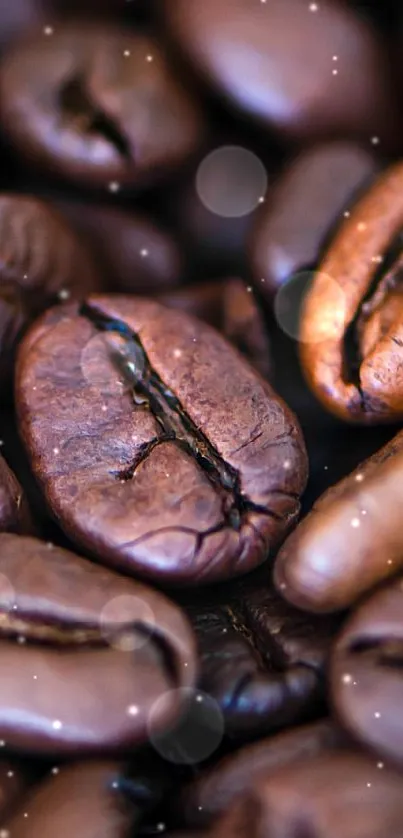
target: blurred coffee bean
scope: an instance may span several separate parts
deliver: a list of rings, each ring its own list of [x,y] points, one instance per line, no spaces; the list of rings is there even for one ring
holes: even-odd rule
[[[256,285],[262,295],[270,301],[278,288],[288,281],[298,281],[297,273],[315,267],[322,248],[332,228],[340,221],[356,193],[373,177],[379,166],[374,153],[353,143],[339,141],[307,149],[289,163],[273,188],[269,190],[266,203],[261,208],[256,219],[250,247],[251,256]]]
[[[403,691],[402,669],[403,663],[403,578],[399,577],[369,598],[348,620],[334,648],[331,672],[331,684],[333,704],[340,720],[357,739],[378,753],[381,758],[403,764],[403,728],[401,710]],[[383,556],[388,556],[387,545]],[[384,508],[388,509],[387,499]]]
[[[176,287],[184,281],[184,269],[182,255],[175,240],[152,221],[141,215],[110,207],[75,202],[57,201],[57,207],[81,236],[91,250],[99,271],[103,274],[106,289],[113,291],[117,291],[151,296],[155,293]]]
[[[62,23],[53,30],[48,28],[16,43],[3,59],[0,82],[0,117],[4,130],[23,157],[55,173],[87,186],[97,186],[116,194],[122,186],[149,183],[163,173],[182,164],[195,150],[201,138],[203,121],[197,105],[174,75],[159,44],[152,38],[118,26],[78,23]]]
[[[367,21],[336,0],[329,0],[325,3],[309,3],[304,0],[272,0],[266,3],[247,0],[177,0],[165,0],[164,9],[172,36],[197,70],[222,94],[241,110],[260,120],[286,139],[306,142],[333,137],[360,137],[369,143],[372,136],[378,136],[383,149],[395,144],[399,137],[400,114],[394,101],[386,58],[376,32]]]

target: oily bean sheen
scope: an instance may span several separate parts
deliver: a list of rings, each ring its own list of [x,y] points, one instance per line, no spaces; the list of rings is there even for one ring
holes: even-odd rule
[[[120,184],[136,184],[156,178],[159,172],[181,163],[195,148],[200,138],[201,120],[198,110],[181,85],[174,77],[158,43],[150,38],[111,24],[98,24],[59,24],[50,37],[42,30],[14,45],[3,60],[0,84],[0,116],[4,129],[24,156],[62,175],[88,185],[98,186],[117,190]]]
[[[166,15],[173,35],[186,55],[208,80],[235,105],[272,127],[283,137],[305,142],[327,137],[341,136],[345,137],[362,136],[367,143],[372,134],[378,135],[383,143],[390,143],[396,128],[395,102],[391,103],[391,95],[383,56],[375,33],[369,25],[343,4],[329,0],[312,11],[307,0],[271,0],[266,3],[248,0],[165,0]],[[332,60],[333,55],[337,56],[337,65]]]
[[[182,797],[186,820],[192,825],[206,825],[236,802],[240,796],[253,789],[262,777],[266,778],[273,775],[282,768],[302,759],[309,759],[319,754],[345,747],[348,739],[331,721],[324,720],[276,735],[243,748],[224,758],[185,788]]]
[[[27,335],[19,359],[17,398],[21,430],[35,474],[60,525],[73,540],[102,561],[156,579],[187,584],[223,579],[246,572],[263,561],[296,520],[299,509],[299,496],[306,483],[307,464],[303,439],[295,417],[267,384],[221,336],[202,322],[149,300],[119,296],[91,297],[81,309],[75,305],[49,311]]]
[[[205,282],[159,295],[159,301],[170,307],[183,311],[198,317],[216,328],[242,352],[250,362],[264,377],[269,378],[272,370],[270,342],[263,317],[252,293],[248,291],[241,279],[233,278],[220,281]]]
[[[401,237],[403,218],[403,163],[398,163],[382,174],[373,186],[357,203],[335,237],[319,268],[303,307],[300,335],[300,358],[307,382],[317,397],[329,411],[346,420],[366,424],[400,420],[403,416],[403,296],[401,286],[403,241]]]
[[[389,768],[378,769],[375,759],[352,751],[340,754],[325,754],[309,760],[298,761],[280,770],[273,776],[261,781],[253,791],[236,805],[209,834],[209,838],[284,838],[370,838],[401,838],[403,812],[402,779],[400,774]]]
[[[149,715],[156,701],[166,693],[166,700],[153,709],[153,722],[160,728],[173,721],[181,709],[181,696],[176,687],[191,686],[194,678],[193,638],[179,609],[155,591],[97,566],[61,548],[31,538],[2,534],[0,538],[0,568],[2,583],[0,590],[0,737],[12,749],[40,754],[68,755],[114,751],[131,747],[146,740]]]
[[[402,666],[403,662],[403,579],[399,578],[371,596],[349,619],[334,649],[331,670],[331,690],[334,707],[341,721],[348,729],[358,739],[378,752],[380,756],[403,764],[403,724],[401,711],[403,696]]]
[[[403,536],[401,524],[403,496],[403,432],[400,432],[392,441],[358,467],[353,473],[325,492],[315,504],[313,509],[288,538],[277,556],[275,567],[275,582],[282,595],[295,605],[308,610],[322,612],[346,608],[377,583],[395,573],[403,565]]]
[[[307,719],[322,709],[324,698],[324,681],[321,671],[327,656],[333,631],[327,620],[311,618],[287,605],[271,591],[256,595],[247,595],[244,609],[242,603],[189,607],[187,612],[197,637],[200,661],[199,687],[212,696],[219,706],[225,719],[226,733],[234,739],[246,739]],[[322,630],[323,636],[317,637]]]
[[[0,386],[10,376],[16,344],[23,330],[36,315],[59,299],[79,297],[100,287],[95,266],[87,252],[73,232],[60,215],[53,207],[31,196],[0,194]]]
[[[56,204],[91,250],[105,281],[105,286],[109,291],[152,295],[156,293],[176,287],[181,281],[183,274],[182,260],[179,248],[173,239],[153,222],[141,215],[127,212],[115,208],[69,201],[60,201]]]
[[[287,167],[270,193],[270,200],[261,207],[252,236],[251,254],[257,289],[270,300],[277,289],[298,272],[309,269],[317,264],[323,243],[333,225],[343,218],[343,214],[356,191],[375,173],[377,166],[375,156],[369,151],[352,142],[340,141],[320,145],[301,152]]]
[[[136,833],[132,831],[138,816],[135,806],[124,798],[120,785],[120,771],[122,767],[119,763],[103,761],[94,761],[60,765],[57,774],[51,774],[30,792],[20,805],[19,809],[6,823],[7,834],[12,838],[81,838],[133,838]]]
[[[22,488],[14,474],[8,466],[4,459],[0,455],[0,532],[12,532],[27,533],[32,527],[31,515],[25,495]]]

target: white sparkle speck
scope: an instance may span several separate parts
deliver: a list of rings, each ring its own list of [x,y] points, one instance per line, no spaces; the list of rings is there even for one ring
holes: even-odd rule
[[[375,263],[380,264],[383,262],[383,256],[381,255],[376,255],[371,258],[371,262]]]
[[[53,549],[54,545],[52,542],[47,542],[46,545],[47,549]]]
[[[199,695],[196,697],[196,701],[199,703],[202,703],[203,701],[203,696]]]
[[[360,526],[360,522],[358,518],[353,518],[351,521],[351,525],[353,528],[357,528]]]
[[[23,645],[26,643],[26,638],[23,636],[19,636],[17,639],[18,644]]]
[[[261,204],[265,202],[265,198],[264,196],[260,196],[258,200],[258,203]]]
[[[246,290],[247,290],[248,293],[251,293],[252,292],[252,288],[251,286],[247,286]]]
[[[348,684],[352,683],[352,676],[349,674],[347,673],[342,676],[342,682],[346,684]]]
[[[390,565],[394,564],[393,563],[393,562],[390,558],[388,561],[387,559],[387,564]]]
[[[108,187],[110,192],[115,193],[117,193],[118,192],[120,188],[120,184],[116,181],[111,181],[113,182],[110,182]]]
[[[309,8],[309,9],[311,12],[315,12],[319,10],[319,5],[316,3],[310,3]]]
[[[166,827],[165,823],[163,823],[161,822],[157,824],[157,829],[160,833],[161,832],[165,831]]]
[[[380,137],[374,136],[371,139],[371,143],[374,145],[378,145],[380,141],[379,138]]]
[[[66,300],[70,298],[70,291],[67,289],[61,289],[58,294],[59,299],[62,300]]]
[[[33,675],[33,679],[36,680],[37,680],[38,676],[37,675]]]
[[[4,445],[4,441],[2,440],[0,440],[0,446]]]
[[[146,258],[149,254],[149,250],[145,248],[144,248],[140,250],[140,254],[142,258]]]
[[[60,769],[57,767],[53,767],[51,770],[52,775],[57,775],[59,773]]]
[[[8,771],[7,773],[7,777],[12,778],[14,776],[14,772],[12,771]]]
[[[338,56],[337,55],[333,55],[332,59],[333,61],[337,61],[338,60]]]
[[[107,407],[106,405],[102,405],[101,409],[104,413],[105,412],[107,411]]]
[[[10,835],[9,830],[3,829],[1,829],[0,832],[0,838],[10,838]]]
[[[130,50],[125,50],[123,54],[125,58],[126,57],[129,57],[131,55]]]
[[[139,715],[138,714],[139,711],[137,706],[135,705],[130,705],[127,710],[128,715],[133,716]]]
[[[367,510],[361,510],[361,515],[365,516],[367,514]]]
[[[5,740],[0,740],[0,747],[4,747],[6,743],[5,744]]]
[[[55,730],[60,730],[62,727],[62,722],[59,720],[54,720],[52,723],[52,728]]]
[[[291,464],[290,460],[286,459],[283,464],[283,466],[285,469],[289,469],[291,465]]]
[[[371,783],[368,783],[366,784],[369,789],[371,787]]]
[[[359,222],[357,225],[357,231],[362,232],[366,230],[367,228],[367,224],[364,222]]]
[[[112,788],[117,789],[119,788],[119,785],[117,781],[113,781],[112,784]]]
[[[338,73],[338,69],[333,69],[332,72],[333,75],[337,75]]]
[[[173,354],[174,357],[176,358],[180,358],[182,355],[182,351],[179,349],[174,349]]]
[[[382,716],[381,715],[380,712],[375,712],[374,715],[375,718],[378,719]]]
[[[349,211],[345,211],[343,214],[345,218],[349,218],[350,217],[350,213]]]
[[[54,32],[54,31],[53,27],[49,26],[45,26],[43,31],[46,36],[51,36]]]
[[[54,447],[56,448],[53,448],[53,453],[56,455],[60,453],[60,449],[58,447]]]
[[[153,56],[149,54],[149,55],[146,56],[146,61],[150,63],[151,62],[154,60]]]
[[[362,473],[360,473],[355,476],[355,480],[358,482],[363,482],[361,481],[365,478],[364,477]]]
[[[377,768],[379,769],[383,769],[384,767],[384,763],[382,762],[378,762],[377,764]]]

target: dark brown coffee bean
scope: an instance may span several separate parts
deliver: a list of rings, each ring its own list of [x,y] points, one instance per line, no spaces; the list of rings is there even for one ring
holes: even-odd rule
[[[182,163],[194,150],[201,137],[201,119],[196,106],[173,75],[159,44],[150,38],[112,25],[83,24],[60,24],[49,34],[41,32],[15,45],[3,61],[0,84],[0,114],[4,129],[23,155],[31,162],[36,162],[62,175],[85,184],[118,190],[120,185],[144,183],[156,178],[160,173]]]
[[[159,729],[172,722],[182,709],[183,697],[180,687],[192,687],[195,667],[192,635],[179,609],[155,591],[97,566],[61,548],[34,539],[2,534],[0,538],[0,569],[4,583],[0,588],[0,670],[3,674],[0,701],[0,737],[10,748],[20,751],[50,754],[105,753],[131,747],[147,739],[151,713],[154,726]]]
[[[217,282],[210,282],[184,288],[159,296],[159,301],[168,306],[198,317],[221,331],[248,359],[252,364],[264,377],[269,378],[272,371],[270,342],[264,320],[251,291],[240,279],[235,278]]]
[[[402,667],[403,663],[403,579],[399,578],[366,601],[349,619],[334,649],[331,671],[331,686],[333,702],[340,719],[354,736],[379,753],[381,757],[403,763],[403,728],[401,708],[403,695]],[[386,500],[385,509],[389,506]]]
[[[251,601],[250,612],[240,604],[187,607],[186,609],[198,641],[200,664],[199,687],[217,702],[224,716],[226,734],[234,739],[248,739],[313,716],[323,707],[324,687],[320,671],[325,657],[325,640],[316,642],[308,636],[322,627],[322,622],[315,624],[304,615],[290,608],[273,594],[266,597],[264,603],[253,603],[253,597],[248,595],[247,602]],[[331,644],[328,632],[327,647]]]
[[[303,152],[289,164],[269,194],[269,198],[259,212],[251,242],[251,255],[256,284],[261,294],[270,299],[277,289],[298,272],[313,268],[317,263],[322,246],[332,227],[339,220],[355,192],[376,172],[377,164],[374,154],[356,144],[340,141],[313,147]]]
[[[14,474],[8,466],[4,459],[0,455],[0,532],[6,531],[20,533],[27,533],[32,530],[33,526],[30,513],[25,495],[23,490]]]
[[[324,493],[314,506],[312,511],[298,526],[285,542],[277,557],[275,567],[275,582],[282,595],[295,605],[310,611],[323,612],[346,608],[377,583],[395,573],[403,564],[403,538],[401,532],[401,506],[403,499],[403,432],[400,432],[392,441],[362,464],[350,475]]]
[[[388,768],[379,769],[375,759],[352,751],[341,754],[323,755],[310,760],[305,759],[280,770],[275,775],[264,780],[231,810],[209,834],[210,838],[240,838],[247,835],[251,838],[341,838],[377,838],[400,838],[403,818],[402,779],[400,774]]]
[[[401,230],[403,215],[403,165],[399,163],[384,173],[355,206],[337,234],[321,264],[303,306],[300,336],[301,342],[300,353],[302,365],[308,384],[325,407],[343,419],[366,424],[387,421],[397,421],[403,417],[403,297],[401,287],[401,276],[403,264]]]
[[[16,813],[6,823],[6,834],[13,838],[70,838],[74,836],[81,838],[132,838],[138,814],[136,807],[125,798],[120,787],[120,774],[122,767],[118,762],[94,761],[59,766],[24,799]]]
[[[143,299],[93,296],[81,310],[76,305],[52,310],[29,332],[20,355],[17,398],[22,432],[35,473],[44,490],[51,509],[65,531],[101,561],[157,579],[193,584],[240,575],[261,562],[295,522],[299,509],[299,496],[305,485],[307,468],[304,444],[296,419],[268,385],[217,332],[198,320]]]
[[[105,287],[109,290],[151,296],[155,293],[177,287],[183,280],[184,268],[180,251],[174,239],[145,217],[113,208],[75,202],[59,201],[57,206],[84,239],[96,259],[98,268],[105,280]]]
[[[240,108],[269,125],[286,138],[305,142],[326,137],[363,137],[368,143],[372,135],[376,135],[384,145],[396,139],[397,117],[391,95],[385,60],[373,29],[343,4],[329,0],[324,4],[310,4],[304,0],[271,0],[265,3],[248,0],[191,0],[165,0],[166,15],[172,32],[182,49],[198,70],[232,102]]]
[[[3,194],[0,198],[0,383],[4,384],[10,377],[12,371],[16,344],[26,326],[43,310],[57,301],[80,297],[100,287],[97,271],[88,253],[57,211],[40,200],[26,196]]]
[[[331,722],[326,720],[292,730],[287,731],[243,748],[223,759],[215,766],[205,772],[184,790],[182,798],[187,823],[204,826],[229,809],[241,796],[253,789],[260,780],[274,775],[284,767],[290,766],[302,759],[306,760],[326,752],[347,747],[348,737]]]

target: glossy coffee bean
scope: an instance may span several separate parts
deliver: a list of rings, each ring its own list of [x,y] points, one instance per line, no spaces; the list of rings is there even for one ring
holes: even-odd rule
[[[0,570],[3,581],[0,591],[0,668],[2,684],[0,699],[0,738],[13,750],[39,754],[58,755],[113,752],[131,747],[147,740],[151,712],[153,728],[160,729],[172,722],[182,709],[182,693],[176,688],[192,686],[195,667],[192,635],[179,609],[155,591],[97,566],[73,553],[35,539],[3,534],[0,538]]]
[[[264,778],[275,775],[278,771],[303,759],[308,760],[320,754],[347,747],[348,737],[329,720],[325,720],[284,732],[238,750],[233,754],[224,758],[185,787],[182,797],[186,820],[190,825],[205,826],[229,809],[240,797],[251,791]]]
[[[0,532],[14,532],[27,533],[31,530],[33,526],[29,509],[25,494],[22,488],[14,474],[9,467],[4,459],[0,455]]]
[[[333,226],[341,220],[355,194],[375,173],[378,167],[374,154],[355,143],[341,141],[314,146],[302,152],[287,166],[275,185],[269,192],[268,199],[259,212],[252,235],[250,250],[256,285],[262,295],[270,300],[280,286],[296,274],[312,268],[317,264],[322,247]]]
[[[7,834],[16,838],[69,838],[74,835],[80,838],[132,838],[136,834],[133,830],[138,818],[136,807],[125,798],[120,787],[120,774],[122,767],[118,762],[94,761],[61,765],[27,795],[15,813],[6,823]]]
[[[27,335],[20,355],[16,389],[20,426],[35,474],[44,491],[50,508],[66,533],[99,560],[158,580],[195,584],[240,575],[261,562],[295,522],[299,509],[299,496],[305,485],[307,468],[304,444],[296,419],[268,385],[216,331],[192,317],[138,297],[91,297],[83,308],[73,305],[51,310]]]
[[[159,174],[181,164],[195,149],[201,137],[201,118],[197,107],[173,75],[159,44],[152,39],[109,23],[104,25],[79,23],[61,24],[49,35],[42,31],[14,45],[3,61],[0,84],[0,117],[5,132],[25,158],[67,178],[76,180],[80,183],[117,191],[120,185],[139,184],[155,179]]]
[[[77,237],[56,210],[44,202],[29,196],[2,194],[0,198],[0,383],[4,385],[9,380],[13,367],[15,347],[27,325],[42,311],[59,300],[76,298],[100,287],[97,270],[90,256]]]
[[[184,267],[180,250],[173,238],[144,216],[115,208],[77,202],[57,201],[58,208],[84,240],[96,261],[98,270],[104,278],[104,285],[109,291],[152,295],[156,293],[176,287],[183,281]]]
[[[265,123],[285,138],[305,142],[332,137],[362,137],[368,143],[372,135],[377,135],[384,146],[395,140],[397,118],[395,102],[391,103],[391,87],[384,56],[376,35],[370,25],[341,3],[329,0],[324,4],[310,4],[302,0],[271,0],[265,3],[248,0],[185,0],[165,0],[166,16],[173,36],[197,70],[222,94],[241,110]]]
[[[241,279],[234,278],[216,282],[206,282],[160,295],[158,300],[168,306],[198,317],[216,328],[244,354],[250,362],[264,377],[269,379],[272,369],[271,347],[265,323],[262,315],[252,293],[252,289],[245,286]]]
[[[357,203],[335,237],[321,264],[303,306],[300,335],[300,358],[307,382],[323,405],[342,419],[365,424],[400,420],[403,415],[403,296],[401,292],[402,251],[401,228],[403,217],[403,165],[399,163],[385,172]]]
[[[295,605],[308,610],[322,612],[346,608],[377,583],[395,573],[403,564],[403,542],[401,532],[401,516],[403,484],[403,432],[400,432],[394,439],[362,464],[349,476],[325,492],[315,504],[313,509],[288,538],[278,554],[275,565],[275,582],[282,595]]]
[[[328,838],[367,838],[400,838],[403,813],[401,774],[387,768],[379,769],[375,759],[352,751],[344,754],[330,754],[296,762],[260,783],[254,790],[233,808],[209,834],[209,838],[236,838],[247,835],[253,838]]]
[[[226,733],[233,739],[249,739],[314,716],[323,710],[324,698],[323,667],[328,655],[331,640],[336,628],[330,621],[314,619],[291,608],[270,590],[260,592],[246,593],[243,601],[222,605],[216,604],[190,606],[186,609],[197,638],[200,658],[199,687],[217,702],[224,716]]]
[[[358,740],[376,751],[380,757],[403,763],[403,727],[401,709],[403,694],[402,665],[403,655],[403,581],[400,577],[372,596],[349,618],[334,649],[331,671],[331,690],[333,703],[340,720]]]

